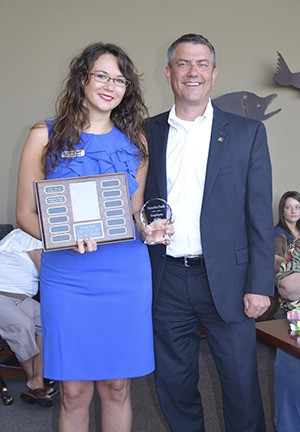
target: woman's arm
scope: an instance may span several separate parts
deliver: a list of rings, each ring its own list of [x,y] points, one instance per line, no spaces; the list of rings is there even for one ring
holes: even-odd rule
[[[132,196],[132,212],[136,226],[139,237],[143,242],[145,239],[147,234],[140,220],[140,210],[144,203],[144,193],[146,180],[148,169],[148,160],[143,160],[140,164],[137,171],[136,175],[136,179],[139,185],[138,189],[135,192]]]
[[[33,182],[39,180],[45,179],[44,169],[42,161],[43,151],[48,142],[48,130],[46,124],[40,124],[32,129],[25,143],[21,157],[19,166],[17,198],[16,215],[17,225],[26,232],[36,238],[41,239],[40,229],[37,210],[34,187]],[[77,242],[77,246],[74,250],[82,254],[86,252],[94,252],[97,248],[97,242],[93,239],[84,239]]]
[[[34,181],[45,179],[44,169],[42,161],[42,156],[44,148],[48,142],[48,132],[46,124],[41,124],[34,127],[30,132],[26,141],[21,156],[19,166],[16,211],[16,220],[19,227],[31,235],[36,238],[41,239],[34,189]]]
[[[164,236],[159,240],[158,240],[154,230],[152,230],[148,227],[144,227],[140,219],[140,211],[144,203],[144,194],[145,186],[148,170],[148,161],[142,161],[138,167],[136,179],[139,184],[139,187],[133,195],[132,198],[132,212],[136,226],[139,238],[148,244],[154,242],[153,245],[158,243],[167,245],[170,244],[170,239],[168,238],[174,234],[174,229],[173,224],[169,224],[164,218],[160,224],[159,230],[160,232],[164,231],[166,238]],[[159,221],[155,221],[154,223]]]
[[[281,279],[279,285],[278,290],[281,297],[291,301],[299,300],[300,298],[300,273],[293,273]]]
[[[35,266],[39,273],[40,271],[41,259],[41,255],[42,249],[35,249],[31,251],[29,251],[27,252],[29,256],[33,262]]]

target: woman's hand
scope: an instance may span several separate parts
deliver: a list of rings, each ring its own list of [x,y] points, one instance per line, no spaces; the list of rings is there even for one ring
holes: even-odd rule
[[[74,250],[79,253],[82,254],[83,254],[86,252],[93,252],[97,250],[97,244],[96,240],[91,238],[86,238],[88,239],[78,239],[77,242],[77,246]]]

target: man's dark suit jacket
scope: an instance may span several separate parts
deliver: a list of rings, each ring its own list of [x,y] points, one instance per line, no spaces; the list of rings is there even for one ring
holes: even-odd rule
[[[214,302],[220,316],[226,322],[236,322],[245,318],[243,302],[244,293],[251,293],[272,296],[274,289],[274,240],[273,227],[271,166],[264,124],[260,122],[224,112],[214,106],[214,113],[202,207],[200,222],[202,245],[207,274]],[[145,193],[145,200],[157,197],[167,199],[166,158],[166,150],[169,127],[168,120],[169,112],[165,112],[150,119],[147,129],[149,152],[149,169]],[[154,296],[154,307],[165,263],[166,247],[162,245],[149,246],[152,267]],[[176,213],[174,227],[176,239]]]

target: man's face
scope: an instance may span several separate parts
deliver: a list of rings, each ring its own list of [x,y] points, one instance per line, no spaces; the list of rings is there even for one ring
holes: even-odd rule
[[[182,43],[177,46],[172,63],[172,68],[166,67],[166,77],[168,82],[171,86],[173,91],[176,108],[179,107],[187,109],[191,107],[197,108],[204,111],[208,102],[211,89],[216,79],[217,71],[213,66],[210,50],[206,45],[189,43]]]

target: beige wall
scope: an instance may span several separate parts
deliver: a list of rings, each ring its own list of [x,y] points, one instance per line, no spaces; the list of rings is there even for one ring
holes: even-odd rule
[[[276,67],[277,51],[281,52],[294,73],[300,71],[299,43],[300,39],[300,0],[91,0],[0,0],[0,96],[1,100],[0,113],[0,155],[0,223],[15,223],[15,200],[18,162],[22,147],[32,123],[52,115],[54,102],[62,80],[66,74],[68,65],[73,56],[90,43],[101,40],[121,45],[133,59],[144,78],[146,101],[151,114],[168,109],[172,102],[171,92],[164,78],[165,52],[170,43],[182,34],[190,32],[203,33],[214,45],[217,52],[218,76],[214,91],[214,97],[233,91],[246,90],[264,96],[273,93],[279,94],[268,111],[282,108],[281,112],[265,122],[267,128],[274,175],[274,210],[282,193],[289,189],[300,189],[299,181],[300,91],[289,87],[278,87],[272,80]]]

